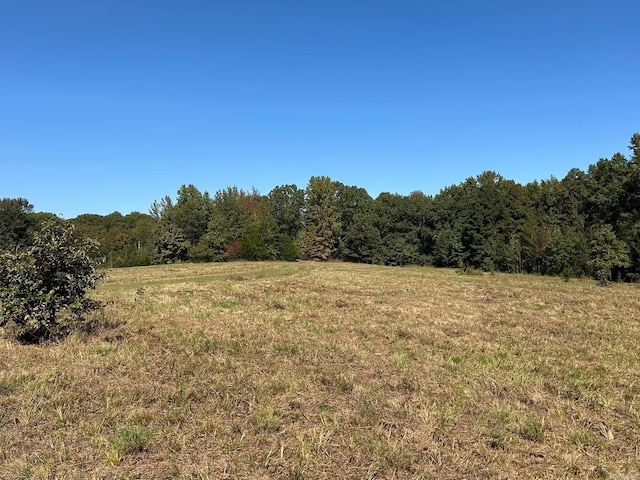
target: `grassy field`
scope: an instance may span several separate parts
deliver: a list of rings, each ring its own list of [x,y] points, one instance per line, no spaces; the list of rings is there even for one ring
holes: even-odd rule
[[[336,263],[241,263],[180,265],[113,270],[96,295],[113,303],[105,310],[104,327],[91,336],[74,336],[60,343],[41,346],[22,346],[7,340],[0,340],[0,478],[244,479],[265,478],[301,479],[618,478],[638,478],[640,468],[640,286],[621,284],[599,289],[592,280],[564,282],[557,278],[513,275],[462,275],[453,271],[418,267],[396,268]]]

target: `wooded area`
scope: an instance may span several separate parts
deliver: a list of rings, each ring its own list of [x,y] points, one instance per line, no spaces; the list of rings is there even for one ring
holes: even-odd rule
[[[326,176],[312,177],[304,190],[293,185],[278,186],[265,195],[256,190],[245,191],[234,186],[219,190],[212,196],[193,185],[182,185],[174,201],[169,195],[153,202],[147,214],[136,212],[125,215],[115,212],[108,215],[84,214],[71,220],[79,232],[100,242],[102,252],[111,268],[188,261],[198,262],[282,259],[338,260],[386,265],[429,264],[435,266],[560,275],[567,277],[589,275],[604,283],[613,280],[635,281],[640,278],[640,133],[631,137],[629,157],[619,153],[589,166],[588,170],[573,169],[562,179],[552,178],[523,185],[490,171],[443,189],[433,197],[417,191],[407,195],[381,193],[375,200],[363,188],[345,185]],[[3,198],[0,202],[0,250],[13,250],[29,244],[30,233],[51,214],[34,212],[29,200]]]

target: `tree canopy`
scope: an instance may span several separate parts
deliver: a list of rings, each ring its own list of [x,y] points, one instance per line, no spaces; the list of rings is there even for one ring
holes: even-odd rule
[[[425,264],[448,267],[573,276],[590,275],[602,282],[619,279],[633,281],[640,279],[640,133],[631,137],[628,157],[619,152],[593,163],[585,172],[574,167],[563,179],[551,178],[522,185],[489,170],[444,188],[437,195],[429,196],[418,191],[403,195],[384,192],[374,199],[362,187],[345,185],[326,176],[312,176],[304,190],[292,184],[277,186],[266,195],[229,186],[210,194],[192,185],[182,185],[174,199],[167,195],[151,204],[148,214],[135,212],[125,215],[115,212],[105,216],[86,214],[72,220],[80,233],[99,240],[101,252],[112,267],[183,261],[225,261],[241,258],[251,260],[282,259],[338,260],[390,265]],[[37,215],[26,199],[0,199],[0,250],[8,251],[28,245],[30,231]]]

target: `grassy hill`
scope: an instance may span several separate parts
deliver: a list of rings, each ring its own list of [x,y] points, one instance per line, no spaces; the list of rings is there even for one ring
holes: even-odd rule
[[[327,479],[528,478],[601,478],[640,474],[640,291],[637,285],[621,284],[599,289],[592,280],[563,282],[559,278],[512,275],[462,275],[453,271],[418,267],[395,268],[337,263],[241,263],[191,264],[113,270],[98,292],[100,298],[114,301],[105,311],[105,325],[97,334],[43,346],[23,346],[0,340],[0,478],[166,478],[199,479],[240,478]]]

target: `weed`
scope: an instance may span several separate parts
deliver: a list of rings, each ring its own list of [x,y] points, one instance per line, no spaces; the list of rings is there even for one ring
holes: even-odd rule
[[[519,430],[519,434],[525,439],[534,442],[539,442],[543,439],[544,433],[544,422],[539,421],[536,419],[527,417],[523,419],[520,423]]]
[[[575,445],[582,447],[588,447],[597,448],[600,446],[601,442],[592,432],[588,431],[581,430],[572,433],[570,437],[570,441]]]
[[[300,352],[300,348],[298,345],[284,344],[274,344],[273,348],[275,352],[287,356],[292,356],[297,354]]]
[[[460,410],[459,406],[442,406],[439,411],[439,422],[441,427],[450,426],[455,424],[457,416]]]
[[[275,432],[279,430],[282,418],[280,413],[275,410],[272,406],[268,405],[258,409],[252,416],[252,421],[254,425],[259,431],[266,432]]]
[[[152,435],[151,431],[144,427],[134,425],[132,426],[126,426],[119,429],[116,434],[111,437],[109,441],[110,450],[107,454],[108,463],[112,465],[120,463],[125,456],[144,451],[148,448]]]
[[[211,307],[215,309],[234,309],[242,304],[241,303],[241,302],[237,300],[219,300],[211,303]]]
[[[397,345],[393,349],[395,353],[393,359],[396,364],[400,367],[406,367],[410,365],[413,360],[413,356],[411,352],[405,347]]]

